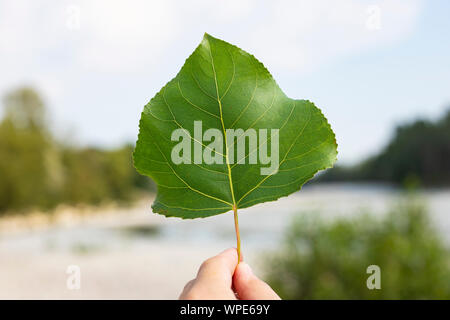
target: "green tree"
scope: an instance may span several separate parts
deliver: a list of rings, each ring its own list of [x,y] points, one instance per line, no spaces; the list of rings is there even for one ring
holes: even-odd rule
[[[0,212],[27,210],[31,208],[49,209],[60,203],[76,204],[80,203],[97,204],[106,200],[123,201],[130,201],[138,190],[143,188],[153,190],[150,179],[139,175],[135,170],[132,164],[132,156],[133,146],[129,145],[113,150],[105,150],[93,148],[78,148],[67,145],[62,141],[56,141],[47,128],[47,114],[44,103],[37,92],[30,88],[20,88],[8,94],[3,101],[4,116],[0,123]]]
[[[418,120],[414,122],[397,127],[394,136],[385,148],[378,154],[353,167],[346,167],[338,166],[330,170],[318,180],[325,181],[354,181],[363,180],[392,182],[398,184],[408,186],[421,184],[427,186],[450,185],[450,109],[442,118],[435,122],[423,120]]]
[[[45,154],[51,143],[45,128],[45,112],[42,101],[36,92],[28,88],[15,90],[4,98],[4,118],[0,124],[0,210],[11,209],[16,209],[33,205],[44,206],[48,205],[46,178],[47,174]]]

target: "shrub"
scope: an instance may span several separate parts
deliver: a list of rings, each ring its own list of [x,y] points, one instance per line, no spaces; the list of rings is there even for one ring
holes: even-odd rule
[[[450,284],[449,253],[436,229],[432,225],[424,207],[416,203],[400,204],[400,205],[379,220],[366,214],[350,219],[339,219],[328,223],[311,215],[298,217],[287,232],[286,239],[280,250],[268,257],[267,281],[283,298],[290,299],[450,299]],[[381,289],[368,290],[366,283],[368,276],[366,270],[369,265],[378,265],[381,270]]]

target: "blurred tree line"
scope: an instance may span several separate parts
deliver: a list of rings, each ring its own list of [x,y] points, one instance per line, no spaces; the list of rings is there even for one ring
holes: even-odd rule
[[[425,120],[420,120],[397,127],[394,136],[386,147],[380,153],[353,167],[346,167],[338,166],[326,172],[319,180],[324,181],[377,181],[390,182],[414,187],[419,185],[430,186],[439,186],[450,185],[450,109],[442,118],[434,122]]]
[[[117,201],[130,201],[140,189],[152,187],[150,180],[136,173],[132,163],[132,156],[133,146],[129,144],[114,150],[104,150],[96,148],[76,148],[54,138],[47,127],[47,114],[43,101],[37,92],[30,88],[21,88],[6,95],[3,102],[3,116],[0,122],[0,215],[7,211],[18,211],[32,208],[49,209],[61,203],[74,204],[82,203],[89,204],[96,204],[109,199]]]

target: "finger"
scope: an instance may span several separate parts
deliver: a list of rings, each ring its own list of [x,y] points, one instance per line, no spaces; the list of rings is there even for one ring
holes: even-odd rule
[[[205,283],[209,284],[214,283],[217,285],[229,287],[231,288],[232,282],[232,278],[233,274],[238,262],[237,252],[235,248],[231,248],[224,251],[218,255],[208,259],[202,264],[200,268],[196,279],[196,283],[200,284]]]
[[[179,299],[182,300],[186,299],[187,295],[191,289],[195,282],[195,279],[193,279],[189,281],[185,286],[182,293],[180,294]]]
[[[272,289],[269,285],[255,276],[252,271],[249,265],[244,262],[238,263],[238,265],[234,274],[233,283],[235,290],[238,295],[239,299],[246,300],[279,300],[280,298]]]

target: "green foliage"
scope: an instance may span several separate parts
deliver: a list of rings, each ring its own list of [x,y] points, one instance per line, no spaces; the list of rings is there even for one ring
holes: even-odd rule
[[[444,183],[450,184],[450,110],[447,115],[442,119],[434,123],[432,122],[420,120],[408,125],[398,127],[394,138],[383,152],[373,159],[371,159],[367,165],[371,170],[370,174],[377,179],[386,180],[390,180],[401,183],[415,177],[421,181],[426,185],[436,185]]]
[[[17,129],[9,118],[0,123],[0,212],[7,209],[16,209],[32,205],[45,206],[48,204],[46,200],[48,195],[45,185],[47,184],[45,162],[45,152],[49,147],[49,142],[45,134],[37,128],[24,127]]]
[[[5,97],[4,104],[4,117],[0,123],[0,214],[7,211],[18,211],[31,208],[49,209],[60,203],[79,204],[77,203],[95,204],[111,199],[115,201],[129,201],[138,189],[150,187],[149,179],[137,174],[132,165],[132,153],[133,147],[128,145],[115,150],[103,150],[91,148],[79,149],[56,142],[47,129],[45,107],[38,94],[30,88],[24,88],[12,92]]]
[[[31,88],[23,88],[7,95],[4,100],[4,118],[0,125],[0,212],[7,209],[16,209],[33,205],[44,206],[48,205],[48,195],[45,162],[45,154],[51,143],[45,128],[45,114],[42,100]]]
[[[158,195],[152,207],[155,212],[170,216],[189,218],[205,217],[229,211],[233,208],[245,208],[266,201],[272,201],[295,192],[319,170],[332,166],[336,158],[337,148],[334,134],[320,110],[309,101],[289,99],[281,90],[265,67],[251,55],[228,43],[205,34],[202,42],[187,60],[177,75],[145,106],[140,122],[140,132],[134,155],[134,162],[138,171],[153,178],[158,186]],[[171,160],[171,150],[178,143],[169,140],[173,131],[182,127],[190,133],[194,133],[194,123],[201,119],[204,130],[212,128],[220,130],[223,140],[219,142],[221,152],[213,150],[220,158],[220,163],[208,164],[183,163],[175,165]],[[261,169],[267,164],[250,164],[247,158],[269,142],[272,138],[266,137],[253,148],[247,147],[243,156],[235,155],[237,142],[243,137],[243,132],[231,141],[227,141],[227,129],[257,129],[279,129],[279,169],[262,176]]]
[[[16,128],[35,129],[45,131],[46,124],[46,114],[43,100],[41,98],[38,93],[31,88],[25,87],[11,92],[5,96],[4,101],[5,118],[12,122]]]
[[[420,120],[398,127],[393,138],[384,150],[379,154],[354,167],[347,168],[341,167],[336,167],[325,174],[321,179],[330,181],[345,180],[366,180],[391,182],[411,187],[420,185],[431,186],[450,185],[450,110],[441,119],[435,122]]]
[[[376,219],[366,214],[352,219],[341,219],[327,223],[311,215],[299,217],[288,231],[284,245],[280,250],[269,257],[268,281],[283,298],[290,299],[450,299],[450,255],[437,231],[432,225],[425,209],[421,205],[409,203],[401,205],[381,219]],[[381,290],[369,290],[366,285],[366,281],[369,276],[366,272],[368,265],[378,265],[381,270]]]
[[[90,148],[78,150],[68,149],[63,150],[61,154],[61,160],[65,173],[61,196],[64,202],[75,204],[80,203],[88,203],[97,204],[108,199],[113,199],[117,201],[130,201],[135,190],[137,180],[135,171],[132,165],[132,147],[127,146],[120,149],[109,151],[101,150]]]

